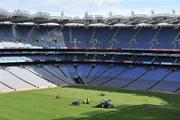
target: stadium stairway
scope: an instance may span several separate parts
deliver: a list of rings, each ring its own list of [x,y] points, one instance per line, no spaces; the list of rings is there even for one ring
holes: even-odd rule
[[[64,71],[62,70],[63,69],[58,66],[59,65],[52,66],[54,65],[44,65],[44,69],[45,68],[49,70],[57,76],[58,76],[62,79],[66,81],[67,81],[67,82],[72,84],[73,82],[73,81],[69,75],[67,75],[67,71],[65,74],[65,68]]]
[[[84,82],[81,77],[79,73],[78,74],[77,65],[76,64],[72,64],[70,65],[66,65],[69,72],[71,76],[71,79],[74,80],[75,83],[80,84],[84,84]]]
[[[150,70],[149,68],[148,70],[144,70],[144,72],[138,76],[138,77],[126,84],[121,87],[121,88],[125,88],[132,84],[138,80],[143,76],[149,72]]]
[[[39,87],[29,82],[25,79],[23,79],[23,78],[16,75],[15,76],[13,69],[12,72],[8,69],[12,69],[8,67],[6,70],[8,72],[14,76],[18,78],[24,82],[25,82],[33,87],[37,88]],[[16,68],[16,70],[17,70],[17,69]],[[19,72],[19,71],[18,70],[18,72]],[[21,72],[21,74],[22,74],[22,73]]]
[[[76,70],[78,74],[81,78],[81,79],[84,81],[82,82],[87,81],[85,80],[89,70],[91,68],[90,65],[84,64],[79,64],[78,66],[77,64]]]
[[[43,69],[48,73],[52,75],[54,77],[62,81],[63,82],[65,82],[62,84],[70,84],[70,82],[64,79],[64,76],[59,72],[58,74],[57,71],[54,71],[54,67],[50,67],[52,68],[50,70],[49,67],[47,65],[43,65],[42,68]]]
[[[56,78],[42,68],[41,67],[33,66],[29,66],[25,68],[27,69],[27,70],[35,74],[35,75],[42,76],[40,77],[56,85],[62,85],[62,83],[65,83],[60,80]]]
[[[109,81],[113,79],[113,78],[117,78],[115,77],[120,73],[118,72],[122,73],[121,68],[122,67],[117,66],[113,66],[113,67],[99,77],[97,78],[95,79],[97,80],[92,81],[91,84],[96,85],[100,85],[103,83],[101,82],[106,82],[106,84],[108,80]]]
[[[4,69],[0,69],[0,74],[1,78],[0,79],[1,83],[2,83],[12,89],[17,91],[20,90],[33,89],[34,87],[21,79],[19,77],[15,76],[6,70],[7,68],[6,69],[2,70]]]
[[[179,92],[180,86],[179,77],[180,79],[180,71],[178,70],[173,72],[168,76],[161,82],[153,88],[155,90],[153,91],[166,92]]]
[[[125,28],[123,29],[119,29],[119,31],[117,35],[116,34],[116,38],[118,43],[117,47],[118,45],[118,48],[129,48],[130,47],[129,44],[129,40],[131,40],[134,35],[135,33],[136,35],[136,30],[135,30],[132,28]],[[126,35],[127,34],[129,35]]]
[[[0,81],[0,93],[9,92],[14,91],[14,89],[9,86],[5,84]]]
[[[122,74],[126,72],[128,69],[122,69],[124,70],[118,69],[118,71],[114,72],[117,74],[115,75],[111,78],[104,81],[104,80],[100,82],[102,83],[99,83],[99,86],[103,86],[103,85],[108,83],[115,79],[117,79],[117,77],[118,77]]]
[[[173,71],[169,71],[164,77],[155,83],[153,85],[146,89],[146,91],[148,91],[152,90],[152,91],[156,89],[153,89],[154,87],[167,78],[172,72]]]
[[[51,71],[44,68],[42,64],[42,67],[41,65],[39,66],[34,66],[32,67],[36,70],[34,71],[38,71],[37,72],[42,74],[42,76],[46,76],[47,78],[52,80],[53,81],[57,83],[57,85],[63,85],[70,84],[68,82],[63,80],[63,79],[51,72]]]
[[[122,70],[122,74],[121,74],[109,82],[108,81],[105,85],[104,83],[104,86],[108,86],[113,87],[120,88],[125,85],[132,81],[136,78],[143,73],[144,73],[145,70],[144,67],[126,66],[128,67],[122,68],[121,72]]]
[[[127,86],[124,86],[128,89],[132,89],[141,90],[145,90],[153,85],[158,81],[162,79],[164,76],[168,74],[168,73],[167,69],[163,68],[154,68],[152,69],[151,67],[150,71],[148,68],[147,72],[146,72],[142,75],[138,77],[135,81],[135,82],[132,83]]]
[[[156,31],[157,30],[152,30],[152,28],[146,27],[148,28],[144,27],[146,28],[141,28],[141,30],[139,34],[137,35],[135,39],[136,39],[136,44],[133,45],[133,48],[138,48],[145,49],[150,47],[151,46],[151,42],[150,42],[152,39]]]
[[[81,75],[77,68],[77,67],[78,66],[74,67],[76,74],[80,77],[76,78],[76,81],[80,84],[85,84],[82,78],[81,79],[82,73]]]
[[[98,72],[100,73],[95,76],[94,77],[94,78],[88,81],[87,84],[92,84],[92,82],[97,80],[99,78],[103,76],[103,74],[104,74],[110,70],[111,68],[112,70],[112,66],[106,66],[106,68],[102,70],[101,68],[101,73],[99,70]]]
[[[102,70],[106,69],[106,66],[102,65],[94,65],[96,64],[92,65],[91,68],[89,65],[89,70],[87,74],[86,79],[84,79],[84,81],[87,85],[89,82],[90,81],[95,78],[98,74],[102,72]]]
[[[85,76],[84,82],[85,80],[87,84],[88,79],[92,79],[90,77],[92,72],[94,72],[94,70],[96,66],[97,65],[93,65],[86,67],[90,69],[86,69],[87,73]]]
[[[15,74],[13,75],[17,76],[33,86],[37,88],[43,88],[56,86],[50,82],[49,82],[46,80],[32,73],[26,69],[21,67],[22,68],[18,67],[7,67],[9,68],[8,71],[12,73],[10,74]]]

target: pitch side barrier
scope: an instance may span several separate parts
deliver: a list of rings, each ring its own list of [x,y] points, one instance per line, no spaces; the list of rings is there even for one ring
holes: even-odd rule
[[[44,61],[30,61],[26,62],[28,61],[22,62],[12,62],[4,63],[0,63],[0,66],[15,66],[30,65],[43,64],[47,65],[45,64],[84,64],[82,63],[91,64],[112,64],[127,65],[140,65],[155,66],[162,66],[175,67],[180,68],[180,63],[170,63],[154,62],[142,62],[126,61],[120,61],[104,60],[97,60],[87,59],[85,60],[80,60],[82,61],[77,60],[67,61],[58,61],[50,60],[46,61],[48,60]]]

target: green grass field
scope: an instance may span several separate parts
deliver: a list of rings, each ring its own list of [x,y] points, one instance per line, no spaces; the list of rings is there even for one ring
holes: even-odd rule
[[[123,119],[130,120],[165,120],[163,119],[172,120],[180,120],[180,96],[176,95],[169,94],[151,93],[135,91],[119,90],[115,90],[102,88],[84,87],[67,87],[63,88],[59,87],[60,88],[45,89],[30,91],[1,94],[0,95],[0,120],[125,120]],[[115,108],[111,109],[104,109],[95,107],[99,102],[101,100],[105,99],[109,99],[110,97]],[[71,106],[70,103],[77,98],[82,101],[87,98],[91,98],[91,105],[86,105],[82,104],[79,106]],[[102,91],[107,95],[103,96],[98,96],[98,91]],[[56,94],[60,94],[61,97],[59,99],[55,99]]]

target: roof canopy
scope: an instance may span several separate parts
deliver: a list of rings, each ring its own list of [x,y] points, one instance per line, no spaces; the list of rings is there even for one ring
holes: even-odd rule
[[[63,26],[89,26],[94,27],[99,26],[97,27],[115,26],[120,27],[139,26],[143,27],[152,26],[170,26],[174,25],[175,26],[180,24],[180,14],[174,14],[164,13],[148,15],[142,14],[133,14],[130,16],[114,15],[113,17],[112,13],[109,17],[105,17],[101,15],[88,15],[87,11],[84,18],[82,18],[77,16],[73,18],[73,17],[64,16],[64,14],[61,14],[61,16],[52,16],[48,13],[44,12],[37,12],[34,14],[29,13],[31,12],[20,10],[16,10],[12,12],[8,12],[7,10],[1,9],[0,10],[0,22],[6,23],[7,22],[12,22],[12,24],[22,24],[28,25],[28,23],[32,23],[41,25],[58,26],[58,25]]]

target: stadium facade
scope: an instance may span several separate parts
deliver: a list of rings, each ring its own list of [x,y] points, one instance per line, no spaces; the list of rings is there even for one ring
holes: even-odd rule
[[[0,10],[0,91],[5,92],[32,89],[60,86],[82,84],[127,89],[151,91],[176,93],[180,92],[180,15],[174,14],[158,14],[146,15],[134,14],[127,17],[110,15],[107,19],[100,15],[93,16],[86,13],[84,18],[75,17],[75,18],[66,17],[62,15],[59,17],[52,17],[47,13],[41,12],[31,15],[27,12],[18,10],[11,13],[4,10]]]

